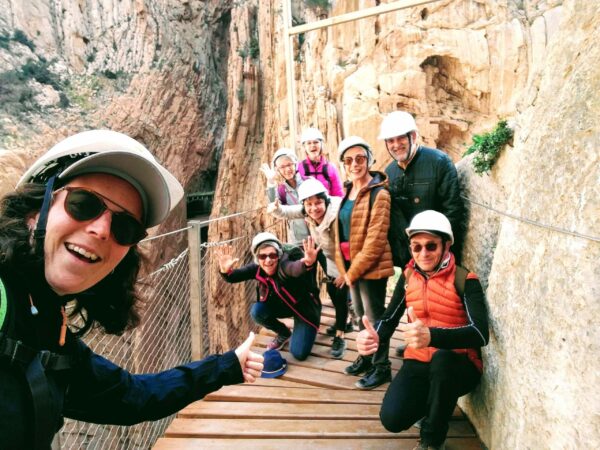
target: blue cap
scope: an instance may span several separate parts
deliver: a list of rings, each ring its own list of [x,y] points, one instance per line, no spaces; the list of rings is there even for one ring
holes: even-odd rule
[[[279,351],[275,349],[271,349],[266,351],[263,355],[264,359],[264,366],[260,377],[267,378],[273,378],[278,377],[282,375],[286,372],[287,368],[287,364],[286,360],[282,357]]]

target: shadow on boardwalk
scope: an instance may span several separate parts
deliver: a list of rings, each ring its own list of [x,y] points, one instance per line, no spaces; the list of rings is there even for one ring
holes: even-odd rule
[[[354,388],[354,383],[359,378],[345,375],[342,370],[357,357],[355,340],[356,332],[346,334],[348,348],[342,360],[332,359],[329,355],[332,338],[325,334],[325,328],[334,321],[334,311],[330,304],[324,303],[321,328],[311,355],[306,361],[296,361],[286,350],[281,353],[288,362],[288,371],[278,379],[260,379],[254,384],[227,386],[182,410],[155,445],[154,450],[221,449],[259,449],[263,450],[298,449],[382,449],[409,450],[418,444],[419,429],[413,428],[396,434],[385,431],[379,420],[379,410],[387,384],[371,391],[361,391]],[[457,407],[451,422],[446,445],[447,450],[478,450],[483,448],[469,422]],[[264,328],[255,340],[255,350],[262,353],[273,335]],[[393,353],[399,339],[392,339],[390,356],[394,375],[403,361]]]

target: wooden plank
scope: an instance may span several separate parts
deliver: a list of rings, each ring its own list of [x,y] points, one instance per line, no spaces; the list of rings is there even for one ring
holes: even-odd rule
[[[229,421],[217,419],[187,419],[175,418],[165,432],[165,437],[212,437],[217,438],[226,437],[263,438],[312,438],[316,435],[325,438],[382,438],[399,439],[419,436],[419,430],[413,427],[399,433],[391,433],[386,430],[379,421],[359,419],[351,420],[324,419],[320,420],[307,420],[281,419],[273,420],[248,418],[235,421],[235,426]],[[451,421],[448,433],[448,437],[474,437],[475,435],[469,423],[465,421]]]
[[[352,390],[312,389],[308,392],[306,389],[294,388],[280,388],[276,389],[262,386],[254,386],[247,384],[241,385],[225,386],[219,390],[208,395],[204,398],[216,401],[227,401],[260,402],[305,403],[335,403],[368,404],[381,405],[383,398],[383,392],[374,390],[370,391]]]
[[[233,404],[229,402],[211,402],[197,401],[180,411],[177,416],[181,418],[244,418],[267,419],[307,419],[316,420],[333,418],[343,420],[361,419],[366,420],[379,420],[379,413],[380,407],[376,405],[362,405],[357,409],[347,404],[311,403],[269,403],[237,402]]]
[[[200,449],[221,450],[241,449],[246,450],[279,450],[283,449],[304,450],[320,450],[333,449],[356,450],[412,450],[418,443],[416,438],[396,439],[320,439],[313,437],[309,439],[238,439],[230,438],[217,440],[210,438],[190,438],[186,439],[174,438],[161,438],[152,449],[157,450],[196,450]],[[481,450],[482,446],[476,438],[447,438],[446,443],[446,450]]]

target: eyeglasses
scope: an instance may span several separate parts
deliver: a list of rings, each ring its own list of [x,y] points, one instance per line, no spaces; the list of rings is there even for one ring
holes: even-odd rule
[[[93,191],[78,187],[70,187],[66,186],[56,191],[67,190],[67,195],[64,202],[64,208],[70,217],[77,221],[82,222],[96,219],[102,215],[108,209],[112,215],[111,226],[111,233],[118,244],[125,246],[131,246],[136,244],[147,235],[145,228],[138,220],[129,213],[124,211],[115,211],[109,208],[103,199],[113,201]]]
[[[356,155],[354,158],[350,157],[344,157],[342,161],[343,161],[344,165],[349,166],[355,161],[357,165],[361,165],[367,160],[367,156],[363,155]]]
[[[295,166],[295,164],[293,163],[289,163],[287,164],[282,164],[281,166],[277,166],[278,171],[279,170],[283,170],[291,168]]]
[[[418,244],[411,244],[410,248],[412,253],[416,253],[417,254],[421,252],[424,247],[428,252],[432,252],[436,251],[439,245],[438,243],[428,243],[424,245]]]
[[[257,257],[259,260],[263,261],[267,259],[268,258],[271,260],[278,260],[279,258],[279,257],[278,253],[271,253],[267,254],[258,254]]]

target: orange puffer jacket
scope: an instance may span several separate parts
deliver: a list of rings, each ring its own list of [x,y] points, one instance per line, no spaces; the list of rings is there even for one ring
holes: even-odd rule
[[[389,277],[394,274],[391,250],[387,236],[390,223],[390,195],[387,189],[387,176],[381,172],[370,172],[373,177],[373,181],[359,192],[354,204],[351,216],[351,228],[349,241],[351,265],[346,272],[342,254],[340,248],[340,231],[339,216],[336,221],[335,232],[336,253],[335,260],[340,274],[347,273],[351,282],[361,279],[379,279]],[[376,192],[371,209],[370,191],[379,187],[384,187]],[[350,191],[351,186],[347,188],[346,197]]]
[[[412,307],[417,318],[421,320],[427,327],[454,328],[470,324],[468,319],[463,303],[456,290],[454,283],[456,268],[453,257],[450,264],[426,280],[422,274],[415,270],[409,278],[406,288],[406,307]],[[434,352],[439,349],[432,347],[418,349],[406,348],[403,356],[408,359],[413,359],[424,362],[430,362]],[[468,357],[481,372],[483,365],[477,349],[452,349],[458,353],[466,353]]]

